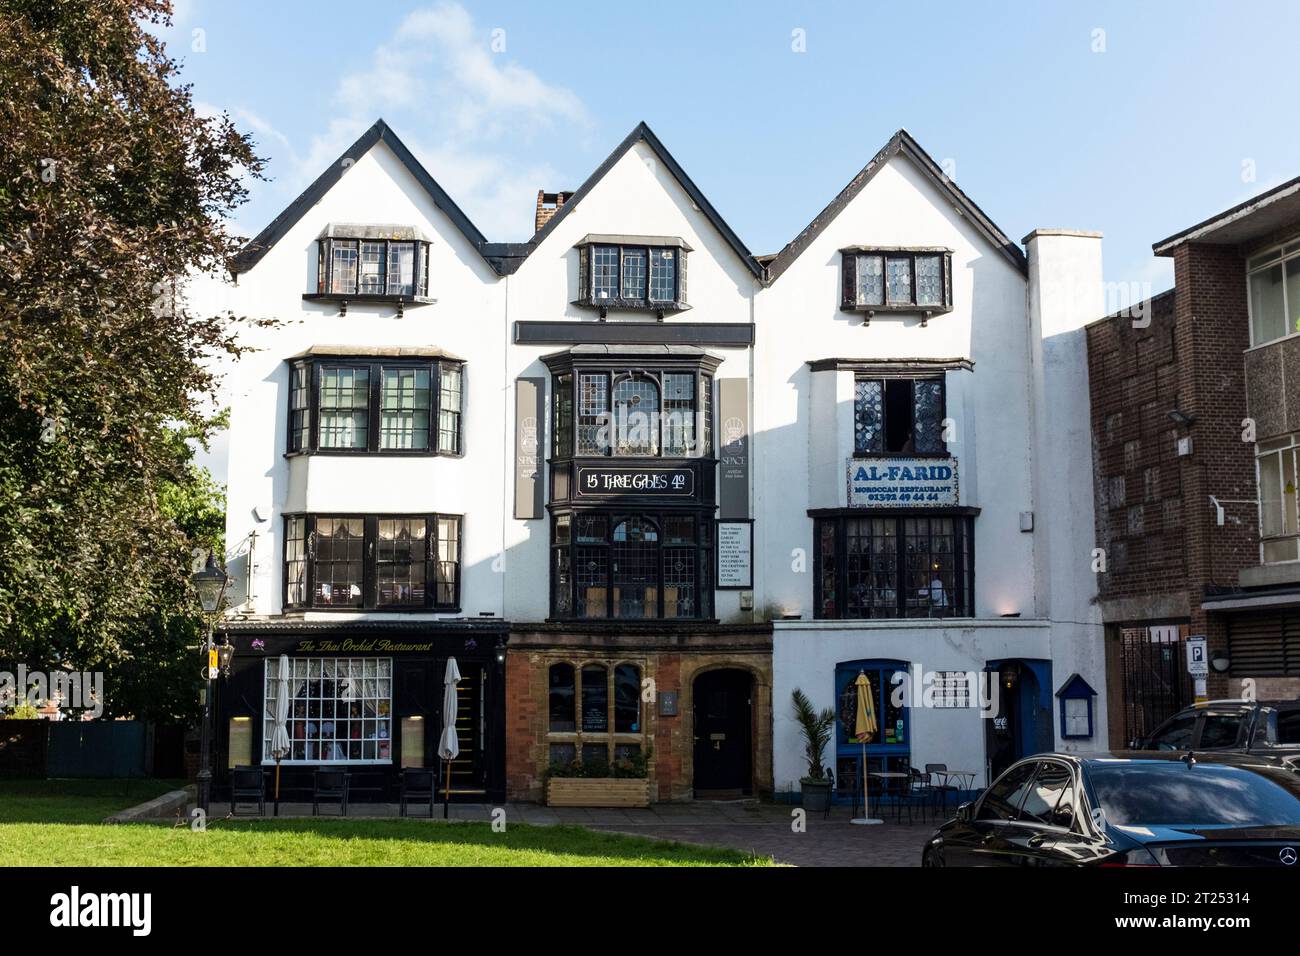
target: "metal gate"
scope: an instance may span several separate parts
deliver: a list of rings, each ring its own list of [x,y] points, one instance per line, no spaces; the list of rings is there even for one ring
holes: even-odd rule
[[[1190,705],[1194,699],[1192,679],[1187,672],[1185,643],[1188,635],[1188,625],[1173,625],[1149,626],[1120,628],[1120,645],[1125,741],[1148,734],[1174,713]]]

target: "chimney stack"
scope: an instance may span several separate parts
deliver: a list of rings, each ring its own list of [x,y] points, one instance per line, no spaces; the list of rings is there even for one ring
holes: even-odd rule
[[[535,232],[539,232],[562,207],[574,192],[560,192],[548,193],[544,191],[539,191],[537,201],[535,217]]]

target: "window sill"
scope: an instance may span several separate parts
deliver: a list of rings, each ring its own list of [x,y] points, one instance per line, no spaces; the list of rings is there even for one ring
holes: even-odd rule
[[[598,310],[603,320],[608,311],[627,311],[657,314],[661,316],[671,313],[678,313],[690,310],[691,306],[679,300],[649,302],[642,300],[612,299],[604,300],[584,299],[572,300],[571,304],[581,308]]]
[[[927,306],[910,304],[904,305],[860,305],[842,302],[840,307],[841,311],[852,314],[860,314],[864,316],[864,325],[869,326],[871,319],[879,314],[890,315],[903,315],[912,314],[921,316],[921,326],[926,327],[930,318],[952,312],[954,308],[950,305]]]
[[[349,303],[368,304],[389,304],[396,305],[399,317],[407,307],[415,307],[436,304],[436,299],[425,296],[365,293],[350,294],[340,293],[306,293],[301,296],[304,301],[314,302],[318,301],[339,303],[341,313],[346,314]]]
[[[954,457],[947,450],[939,452],[890,452],[886,451],[874,452],[854,451],[852,458],[857,459],[876,459],[880,458],[891,459],[923,459],[946,460]]]
[[[367,449],[320,449],[316,450],[298,450],[285,452],[283,457],[289,459],[321,456],[326,457],[413,458],[444,458],[459,459],[464,457],[463,453],[418,450],[388,449],[374,451]]]

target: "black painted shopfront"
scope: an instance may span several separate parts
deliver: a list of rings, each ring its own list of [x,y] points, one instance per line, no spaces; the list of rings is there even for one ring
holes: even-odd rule
[[[235,648],[229,675],[215,682],[214,783],[219,799],[228,783],[229,767],[250,765],[275,766],[269,751],[282,660],[287,662],[289,755],[281,761],[281,799],[292,801],[310,800],[315,769],[326,767],[349,770],[352,801],[396,801],[403,767],[437,768],[440,799],[444,775],[437,751],[443,720],[444,679],[448,658],[455,657],[461,678],[457,686],[458,707],[455,719],[461,755],[451,764],[451,800],[472,803],[505,799],[504,660],[509,628],[504,620],[408,622],[231,622],[223,631]]]

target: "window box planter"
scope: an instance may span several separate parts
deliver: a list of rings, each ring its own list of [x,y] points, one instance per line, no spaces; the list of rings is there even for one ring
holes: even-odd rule
[[[609,808],[632,807],[648,807],[650,802],[649,778],[606,778],[552,777],[547,782],[546,801],[549,807],[596,807]]]

